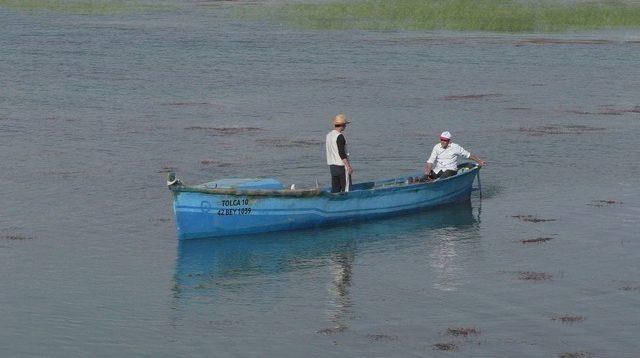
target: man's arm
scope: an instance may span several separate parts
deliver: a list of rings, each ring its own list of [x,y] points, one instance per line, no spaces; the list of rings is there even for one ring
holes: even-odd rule
[[[349,175],[352,175],[353,171],[353,169],[350,164],[348,158],[344,158],[343,161],[344,165],[345,163],[345,167],[347,170]]]
[[[437,152],[436,150],[437,146],[434,146],[425,166],[425,175],[429,175],[433,168],[433,163],[434,165],[436,158],[437,160]]]
[[[472,154],[470,154],[469,157],[469,159],[471,159],[477,162],[479,166],[482,166],[486,164],[486,161],[485,161],[478,157]]]
[[[425,175],[429,175],[429,174],[433,168],[433,163],[427,162],[425,167],[425,171],[424,173]]]
[[[346,146],[346,141],[343,135],[341,133],[337,138],[337,142],[338,152],[340,157],[345,165],[345,169],[346,168],[349,175],[353,174],[353,169],[351,166],[347,156],[345,148]]]

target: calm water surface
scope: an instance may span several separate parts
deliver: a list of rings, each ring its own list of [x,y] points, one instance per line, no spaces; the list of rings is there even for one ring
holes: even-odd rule
[[[181,11],[111,16],[85,16],[0,9],[0,155],[3,162],[0,217],[0,345],[5,356],[97,357],[102,356],[513,356],[546,357],[567,353],[604,357],[634,357],[640,355],[640,258],[639,223],[640,47],[638,32],[626,31],[546,36],[556,41],[539,41],[544,36],[401,32],[309,31],[234,18],[232,8],[192,5]],[[225,177],[273,177],[302,188],[329,181],[322,144],[332,115],[343,110],[354,122],[346,131],[356,180],[383,178],[420,170],[440,131],[449,129],[461,145],[490,162],[482,171],[482,198],[475,193],[470,203],[392,219],[332,228],[220,240],[177,241],[164,172],[174,170],[189,184]],[[455,336],[454,328],[466,328],[471,334]],[[552,238],[542,243],[522,243],[535,238]]]

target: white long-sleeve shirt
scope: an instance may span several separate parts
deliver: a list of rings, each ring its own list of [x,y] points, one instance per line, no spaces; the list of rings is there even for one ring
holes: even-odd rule
[[[427,163],[435,164],[433,171],[436,173],[446,170],[457,170],[458,157],[470,158],[470,153],[456,143],[449,143],[446,149],[442,147],[440,143],[437,143],[434,147],[428,160]]]

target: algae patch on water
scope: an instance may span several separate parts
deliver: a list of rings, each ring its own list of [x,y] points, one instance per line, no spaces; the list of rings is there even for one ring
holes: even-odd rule
[[[64,13],[79,14],[101,15],[137,12],[162,11],[176,9],[176,5],[173,5],[159,1],[145,0],[77,0],[0,0],[0,8],[2,7],[24,11],[48,11]]]
[[[640,27],[640,4],[618,2],[560,3],[548,1],[526,2],[514,0],[399,0],[395,1],[379,0],[371,0],[349,1],[341,0],[328,2],[266,5],[243,9],[242,14],[266,18],[297,27],[316,29],[412,30],[434,30],[479,31],[515,33],[530,32],[558,32],[570,30],[589,30],[607,28]]]

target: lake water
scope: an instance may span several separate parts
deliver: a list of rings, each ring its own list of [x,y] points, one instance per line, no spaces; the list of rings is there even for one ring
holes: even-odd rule
[[[479,33],[339,31],[303,30],[272,23],[236,18],[232,6],[200,6],[196,3],[175,11],[97,16],[0,9],[0,156],[3,163],[0,218],[0,345],[4,356],[98,357],[105,356],[316,356],[517,356],[634,357],[640,355],[640,242],[639,238],[640,32],[633,30],[551,35],[500,35]],[[451,130],[456,142],[489,162],[481,173],[482,197],[475,192],[470,203],[391,219],[315,230],[178,243],[164,174],[173,169],[185,183],[199,183],[223,177],[272,177],[301,188],[330,183],[322,144],[332,116],[342,110],[353,122],[345,132],[357,182],[420,171],[441,130]]]

